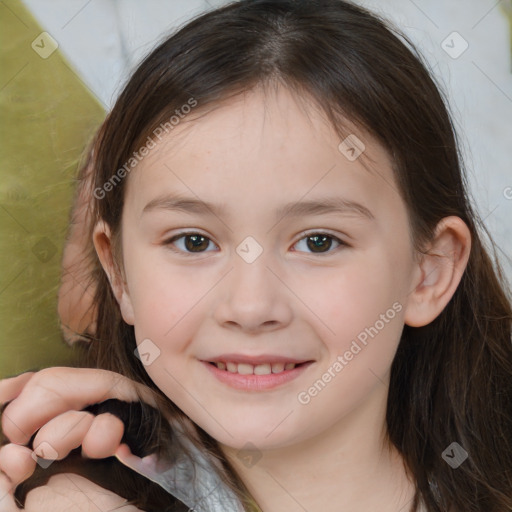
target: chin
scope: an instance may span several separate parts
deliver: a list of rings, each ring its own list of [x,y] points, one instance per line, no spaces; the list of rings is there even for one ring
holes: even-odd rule
[[[243,456],[245,451],[250,451],[260,452],[287,447],[294,444],[295,440],[299,437],[297,433],[292,433],[284,431],[278,434],[269,436],[268,434],[270,430],[265,426],[254,424],[248,425],[247,424],[237,425],[236,429],[229,429],[229,434],[225,432],[222,428],[204,429],[215,439],[222,445],[231,449],[242,452],[243,453],[237,455]]]

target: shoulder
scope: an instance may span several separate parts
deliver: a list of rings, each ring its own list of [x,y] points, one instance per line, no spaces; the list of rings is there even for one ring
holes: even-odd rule
[[[70,473],[60,473],[52,476],[46,485],[34,488],[27,495],[25,506],[25,512],[94,512],[114,509],[120,512],[144,512],[134,506],[127,504],[127,500],[101,487],[81,476]]]

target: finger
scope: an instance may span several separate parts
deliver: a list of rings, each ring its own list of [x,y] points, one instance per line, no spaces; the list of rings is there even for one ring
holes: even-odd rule
[[[120,444],[124,433],[124,424],[119,418],[109,413],[104,413],[95,417],[82,443],[82,453],[89,458],[105,458],[114,455]]]
[[[13,494],[15,486],[9,480],[4,474],[0,473],[0,510],[3,512],[17,512],[21,510],[16,506]]]
[[[0,419],[1,423],[1,428],[3,435],[9,439],[10,441],[14,441],[13,437],[16,439],[26,439],[28,440],[17,444],[27,444],[27,443],[31,436],[28,432],[24,431],[16,422],[11,419],[7,410],[9,406],[7,406],[2,412]]]
[[[114,456],[124,465],[153,481],[158,482],[158,477],[164,470],[160,472],[160,468],[158,468],[158,458],[156,454],[152,454],[142,458],[133,455],[128,445],[123,443],[115,452]]]
[[[155,408],[156,404],[153,391],[141,384],[136,383],[121,375],[110,371],[94,369],[57,367],[42,370],[34,375],[27,383],[18,397],[7,406],[2,417],[2,427],[6,436],[13,442],[19,444],[26,444],[34,433],[51,419],[69,410],[80,410],[89,405],[103,401],[109,398],[115,398],[126,401],[139,401],[139,396],[147,403]]]
[[[90,413],[82,411],[68,411],[51,420],[47,423],[39,430],[32,443],[34,451],[39,457],[46,458],[50,455],[52,460],[60,460],[65,458],[74,449],[80,446],[93,422],[95,417]]]
[[[157,465],[158,461],[158,456],[155,454],[151,454],[142,458],[139,457],[133,454],[126,443],[121,444],[113,455],[121,462],[125,465],[131,468],[144,474],[149,471]]]
[[[0,448],[0,469],[10,480],[13,485],[16,485],[25,480],[34,472],[36,466],[36,462],[32,456],[32,450],[26,447],[12,444],[8,444]]]
[[[41,508],[46,511],[51,510],[56,512],[81,511],[98,512],[102,511],[141,512],[136,507],[128,504],[126,499],[92,482],[81,475],[70,473],[53,474],[46,485],[32,489],[27,495],[25,505],[25,511],[40,512]]]
[[[133,455],[129,447],[126,443],[121,443],[115,452],[114,455],[115,456],[120,460],[129,458]]]
[[[34,372],[27,372],[14,377],[0,380],[0,404],[6,403],[14,399],[19,395],[26,384],[31,378],[34,374]]]
[[[155,454],[151,454],[142,458],[137,456],[133,454],[130,448],[126,443],[121,443],[113,455],[122,463],[127,466],[145,475],[144,471],[150,471],[150,468],[156,467],[156,465],[158,462],[158,456]]]

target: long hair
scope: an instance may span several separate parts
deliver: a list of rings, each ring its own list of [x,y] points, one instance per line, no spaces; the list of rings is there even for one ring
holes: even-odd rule
[[[311,98],[341,136],[346,133],[345,119],[369,132],[390,154],[399,191],[407,208],[415,250],[423,252],[441,218],[458,215],[470,229],[472,244],[468,265],[450,302],[436,319],[424,327],[405,326],[391,370],[387,415],[387,430],[389,439],[399,451],[417,486],[412,511],[423,504],[429,512],[501,512],[512,509],[512,314],[509,288],[497,258],[494,242],[472,206],[453,124],[444,99],[426,64],[407,37],[374,14],[343,0],[242,0],[198,16],[170,36],[145,58],[131,77],[99,131],[93,145],[94,159],[89,193],[94,197],[92,222],[102,219],[111,229],[115,258],[122,273],[121,224],[126,178],[139,150],[163,130],[172,133],[172,116],[189,111],[192,104],[196,112],[205,112],[256,86],[283,85],[300,97]],[[114,371],[152,387],[161,398],[161,408],[176,418],[182,414],[148,377],[141,362],[133,355],[136,345],[133,327],[123,321],[109,282],[91,245],[90,263],[96,291],[97,329],[91,340],[86,364]],[[214,439],[198,428],[203,448],[222,463],[225,481],[238,491],[249,510],[250,496],[225,459]],[[468,459],[455,470],[443,460],[442,453],[455,441],[468,452]],[[162,445],[158,428],[152,434],[155,446]]]

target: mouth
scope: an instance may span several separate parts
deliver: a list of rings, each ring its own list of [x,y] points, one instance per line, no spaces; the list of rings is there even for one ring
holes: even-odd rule
[[[288,371],[306,364],[311,361],[307,361],[300,363],[286,362],[288,363],[280,362],[270,362],[258,364],[242,363],[238,363],[231,361],[212,361],[208,364],[215,366],[218,370],[241,375],[264,375],[279,374],[285,371]]]
[[[201,361],[217,380],[233,388],[246,391],[262,391],[272,389],[294,380],[305,371],[307,367],[315,362],[311,360],[299,360],[276,356],[249,357],[232,355],[226,355],[210,361]]]

